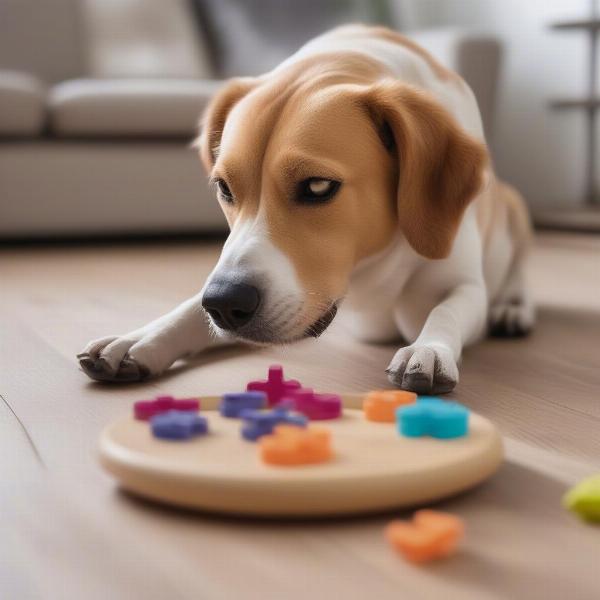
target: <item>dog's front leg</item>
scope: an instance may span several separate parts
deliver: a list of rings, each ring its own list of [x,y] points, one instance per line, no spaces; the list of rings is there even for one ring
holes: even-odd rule
[[[478,339],[485,329],[487,306],[487,297],[484,283],[465,283],[454,288],[447,297],[430,312],[422,329],[414,343],[397,351],[387,370],[390,381],[399,387],[422,394],[450,392],[455,386],[459,378],[457,365],[464,345]]]
[[[160,374],[178,359],[201,351],[213,345],[226,342],[226,340],[216,338],[211,332],[201,304],[202,294],[198,294],[186,301],[170,312],[140,328],[122,336],[110,336],[90,342],[78,357],[81,367],[90,378],[102,381],[137,381]]]

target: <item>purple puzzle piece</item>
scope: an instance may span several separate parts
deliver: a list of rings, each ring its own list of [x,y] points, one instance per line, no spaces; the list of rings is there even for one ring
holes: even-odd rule
[[[172,396],[159,396],[155,399],[150,401],[139,401],[134,403],[134,415],[137,420],[148,420],[154,416],[171,410],[197,412],[200,407],[199,400],[195,398],[183,399],[177,399]]]
[[[293,391],[286,396],[285,401],[289,399],[293,402],[293,406],[295,410],[305,415],[311,420],[323,420],[334,419],[340,417],[342,413],[342,404],[341,399],[338,395],[332,394],[325,394],[315,393],[312,389],[303,388]]]
[[[223,395],[219,408],[221,416],[231,418],[238,418],[243,410],[248,409],[257,409],[264,408],[267,403],[267,396],[264,392],[258,391],[247,391],[236,393],[227,393]]]
[[[300,415],[290,414],[286,408],[277,407],[270,411],[253,410],[247,409],[242,411],[240,415],[244,422],[241,431],[242,437],[251,441],[255,441],[261,436],[271,434],[276,426],[280,424],[294,425],[300,427],[305,427],[307,423],[306,416]]]
[[[268,403],[269,406],[277,405],[283,398],[293,391],[301,388],[300,382],[296,380],[284,380],[283,367],[280,365],[273,365],[269,367],[267,380],[256,381],[252,381],[247,384],[247,391],[261,391],[267,393]]]
[[[196,436],[206,434],[208,430],[208,424],[206,418],[197,414],[187,411],[181,411],[173,410],[168,412],[156,415],[151,418],[151,426],[153,435],[158,438],[172,440],[186,440]]]

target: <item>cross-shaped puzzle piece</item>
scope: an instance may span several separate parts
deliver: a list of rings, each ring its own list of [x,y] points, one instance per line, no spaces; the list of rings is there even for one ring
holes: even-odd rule
[[[407,437],[414,437],[429,436],[441,439],[451,439],[465,436],[468,432],[469,410],[457,402],[446,401],[433,397],[418,397],[416,403],[398,408],[396,412],[398,432]]]
[[[185,440],[200,435],[206,434],[208,430],[208,424],[206,418],[192,412],[172,410],[168,412],[156,415],[151,420],[152,433],[156,437],[161,439],[176,440]]]
[[[402,406],[414,403],[417,397],[416,393],[400,390],[380,390],[369,392],[363,402],[363,409],[366,420],[378,422],[388,422],[393,423],[396,418],[396,409]]]
[[[394,548],[400,552],[407,559],[413,562],[423,562],[447,556],[454,552],[460,539],[464,534],[464,525],[461,519],[453,515],[438,511],[426,510],[420,510],[415,513],[412,522],[400,521],[393,521],[386,527],[385,535]]]
[[[273,434],[262,437],[259,443],[262,461],[268,464],[292,466],[324,462],[332,458],[331,435],[329,430],[319,427],[310,427],[303,429],[286,425],[278,425],[274,430]]]
[[[241,429],[241,434],[243,438],[251,441],[255,441],[262,436],[271,434],[277,425],[284,424],[297,427],[305,427],[307,423],[307,419],[302,415],[298,415],[290,414],[287,408],[278,407],[270,411],[250,410],[247,409],[240,412],[240,416],[244,422]]]
[[[342,404],[340,396],[332,394],[317,394],[312,389],[303,388],[290,392],[284,400],[291,400],[296,411],[305,415],[311,420],[323,420],[334,419],[340,417],[342,412]]]
[[[134,403],[134,415],[137,420],[148,420],[155,415],[167,412],[172,410],[197,412],[200,407],[199,400],[194,398],[184,399],[176,399],[172,396],[159,396],[155,399],[150,401],[139,401]]]
[[[283,366],[277,365],[273,365],[269,367],[267,380],[252,381],[247,384],[247,391],[261,391],[267,393],[268,403],[269,406],[273,406],[279,403],[288,393],[301,387],[300,381],[294,380],[284,380]]]
[[[222,416],[232,418],[238,418],[243,410],[250,409],[257,409],[264,408],[267,403],[267,396],[264,392],[258,391],[249,391],[237,393],[226,393],[222,397],[219,409]]]

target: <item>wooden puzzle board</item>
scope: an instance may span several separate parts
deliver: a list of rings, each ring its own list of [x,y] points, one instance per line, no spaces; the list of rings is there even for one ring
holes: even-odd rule
[[[240,420],[223,418],[216,410],[220,397],[201,397],[201,413],[208,417],[210,434],[190,441],[173,442],[153,438],[149,423],[126,417],[108,426],[100,436],[100,461],[125,490],[146,498],[178,506],[218,512],[270,517],[350,514],[418,505],[434,501],[470,488],[489,477],[501,463],[503,454],[501,439],[492,422],[471,412],[469,436],[453,440],[438,440],[430,438],[407,438],[399,435],[394,423],[376,423],[365,420],[361,409],[362,395],[343,395],[344,413],[341,419],[316,423],[331,428],[335,457],[331,462],[315,465],[289,467],[271,466],[261,462],[256,444],[240,438]]]

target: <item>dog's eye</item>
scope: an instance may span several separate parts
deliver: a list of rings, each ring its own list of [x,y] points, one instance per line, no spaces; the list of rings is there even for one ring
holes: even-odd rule
[[[337,192],[341,186],[341,182],[333,180],[321,178],[310,178],[300,182],[298,190],[297,199],[298,202],[307,204],[325,202],[331,199]]]
[[[219,193],[226,202],[233,202],[233,195],[229,187],[226,182],[222,179],[218,179],[216,182]]]

